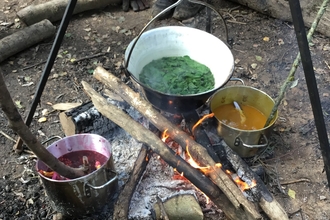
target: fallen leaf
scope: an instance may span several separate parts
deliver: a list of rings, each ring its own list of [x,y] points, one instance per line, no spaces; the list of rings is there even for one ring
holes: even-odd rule
[[[281,39],[278,39],[278,45],[283,45],[284,43],[283,39],[279,38]]]
[[[83,103],[58,103],[51,106],[56,110],[63,111],[69,110],[76,107],[80,106]]]
[[[90,32],[91,30],[91,28],[90,28],[83,29],[87,32]]]
[[[39,121],[37,122],[42,123],[47,121],[47,118],[46,117],[42,117],[37,120]]]
[[[30,86],[34,84],[33,82],[28,82],[30,83],[22,84],[22,87],[26,87]]]
[[[298,79],[294,80],[291,85],[290,88],[293,88],[297,86],[299,81],[299,77]]]
[[[253,63],[250,65],[252,69],[256,69],[257,65],[256,63]]]
[[[15,101],[16,106],[20,109],[24,107],[21,105],[21,101],[17,100],[18,101]]]
[[[323,50],[325,51],[329,51],[330,49],[330,45],[329,44],[325,44],[327,45],[324,45]]]
[[[42,115],[45,116],[47,116],[49,112],[48,109],[43,109],[42,111]]]
[[[125,17],[122,17],[122,16],[118,18],[119,23],[123,23],[125,21]]]
[[[268,42],[269,42],[270,38],[269,37],[265,37],[264,36],[263,41]]]
[[[295,196],[296,192],[294,190],[288,189],[288,195],[293,199],[295,199]]]
[[[262,57],[257,55],[255,57],[257,61],[261,61],[262,59]]]

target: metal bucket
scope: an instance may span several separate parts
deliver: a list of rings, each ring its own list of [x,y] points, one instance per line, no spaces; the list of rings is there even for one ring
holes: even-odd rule
[[[50,152],[57,158],[58,158],[69,153],[81,151],[92,151],[101,154],[107,158],[106,162],[102,164],[100,168],[85,176],[79,178],[67,180],[56,180],[46,177],[38,172],[53,207],[59,212],[68,217],[82,217],[102,210],[109,202],[117,187],[117,176],[114,170],[114,166],[110,143],[104,138],[98,135],[92,134],[79,134],[77,135],[69,136],[51,144],[47,149]],[[38,160],[36,164],[36,170],[47,170],[48,168],[42,161]]]
[[[276,112],[275,117],[268,126],[261,129],[255,130],[243,130],[232,127],[227,125],[223,123],[217,118],[218,124],[217,130],[219,135],[223,138],[227,145],[233,149],[239,156],[244,157],[250,157],[255,155],[262,149],[269,145],[268,138],[272,127],[276,121],[278,116],[278,112]],[[222,105],[233,103],[235,101],[242,105],[248,105],[257,109],[267,117],[269,116],[271,112],[274,105],[274,101],[269,95],[262,91],[252,87],[242,85],[238,86],[229,86],[221,89],[216,92],[210,99],[210,108],[212,112],[218,107]]]
[[[164,111],[172,113],[182,113],[191,111],[201,107],[214,92],[225,84],[231,78],[234,68],[234,59],[230,50],[226,44],[218,38],[207,32],[197,29],[188,27],[178,26],[161,27],[146,31],[146,28],[160,15],[166,11],[180,3],[180,0],[155,16],[143,29],[139,35],[129,44],[125,52],[125,69],[127,74],[139,85],[147,100],[157,108]],[[164,93],[148,87],[140,81],[139,76],[142,71],[143,67],[152,61],[165,57],[187,56],[198,62],[207,66],[211,71],[215,80],[215,84],[213,88],[207,91],[198,94],[178,95]],[[202,2],[194,1],[194,3],[202,4],[208,6],[221,16],[212,6]],[[227,33],[227,26],[225,25],[226,35]]]

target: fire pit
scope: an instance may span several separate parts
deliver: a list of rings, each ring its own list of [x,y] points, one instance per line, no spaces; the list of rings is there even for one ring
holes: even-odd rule
[[[107,72],[103,68],[99,67],[94,71],[94,76],[99,80],[109,86],[127,102],[149,119],[152,124],[156,126],[158,130],[163,131],[167,130],[169,136],[189,153],[199,165],[207,168],[207,172],[203,175],[197,170],[188,165],[188,162],[171,150],[157,137],[151,132],[143,127],[116,107],[112,105],[90,87],[87,83],[83,82],[84,90],[91,96],[96,108],[105,116],[122,127],[136,139],[151,146],[152,151],[161,156],[170,166],[174,167],[190,181],[203,192],[219,207],[229,216],[234,219],[238,219],[243,216],[252,215],[256,218],[260,218],[260,214],[255,209],[247,200],[241,190],[235,183],[240,184],[241,181],[247,183],[242,185],[248,185],[254,197],[253,201],[258,202],[268,215],[282,216],[284,220],[287,219],[286,215],[272,196],[259,178],[252,172],[246,172],[241,169],[250,169],[238,156],[226,150],[226,154],[231,154],[234,162],[233,167],[238,170],[236,178],[232,173],[226,173],[222,168],[222,164],[216,163],[204,147],[192,140],[191,136],[174,125],[168,122],[168,120],[157,111],[147,102],[118,79]],[[219,186],[224,194],[219,191]],[[210,181],[211,178],[214,182]],[[243,209],[238,207],[244,207]]]

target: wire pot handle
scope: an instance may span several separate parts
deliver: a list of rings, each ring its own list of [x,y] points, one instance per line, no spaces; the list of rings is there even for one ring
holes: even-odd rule
[[[182,0],[178,0],[178,1],[166,8],[162,11],[159,13],[148,22],[140,32],[133,43],[128,55],[127,60],[124,65],[125,65],[125,70],[127,70],[127,69],[132,52],[136,44],[141,36],[149,26],[163,14],[169,11],[173,8],[177,6],[184,1]],[[211,5],[207,3],[197,0],[188,0],[189,2],[202,5],[207,7],[213,10],[222,20],[224,24],[225,30],[226,42],[225,42],[228,47],[230,48],[229,43],[228,30],[227,25],[222,15]]]

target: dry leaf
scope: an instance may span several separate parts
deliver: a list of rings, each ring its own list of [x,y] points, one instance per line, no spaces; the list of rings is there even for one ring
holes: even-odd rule
[[[268,42],[269,42],[270,38],[269,37],[265,37],[264,36],[263,41]]]
[[[41,123],[48,121],[47,120],[47,118],[46,117],[43,117],[39,118],[38,122]]]
[[[283,45],[284,43],[283,39],[279,38],[281,39],[278,39],[278,45]]]
[[[255,57],[257,61],[261,61],[262,59],[262,57],[257,55]]]
[[[296,192],[294,190],[288,189],[288,195],[293,199],[295,199],[295,196]]]
[[[19,108],[20,109],[24,107],[21,105],[21,101],[17,100],[16,102],[15,100],[15,103],[18,109]]]
[[[76,107],[80,106],[83,103],[58,103],[51,106],[56,110],[63,111],[69,110]]]
[[[253,63],[250,65],[252,69],[256,69],[257,65],[256,63]]]

